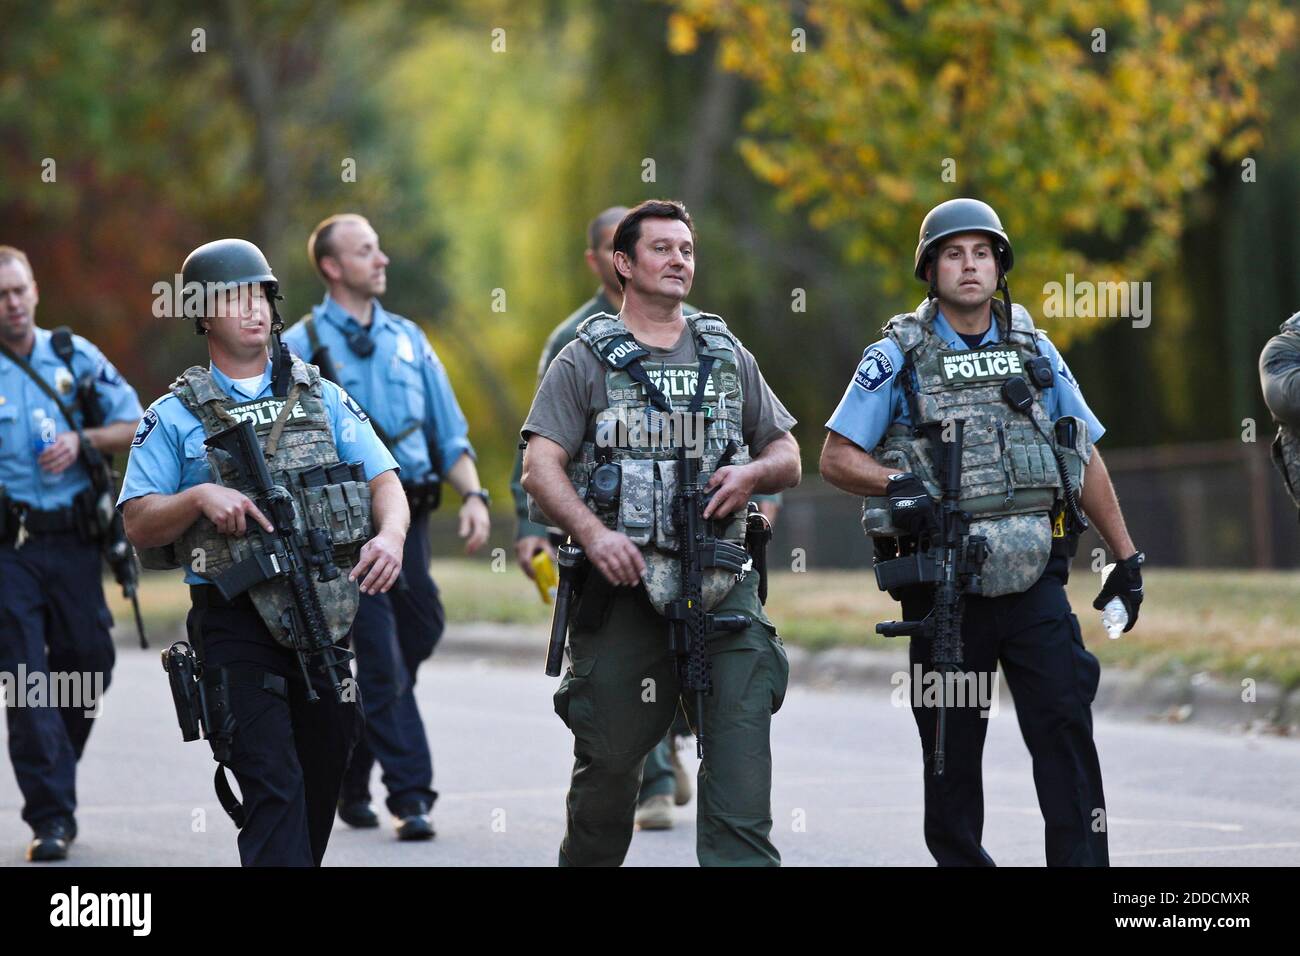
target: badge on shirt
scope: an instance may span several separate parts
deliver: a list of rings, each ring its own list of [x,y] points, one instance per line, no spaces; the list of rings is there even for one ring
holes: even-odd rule
[[[409,364],[415,363],[415,356],[413,347],[410,338],[404,334],[400,334],[398,339],[397,354],[400,359]]]
[[[151,409],[145,412],[133,438],[131,444],[132,447],[138,447],[142,445],[157,425],[159,420],[155,411]]]
[[[56,388],[61,395],[66,396],[71,394],[74,388],[74,381],[71,373],[69,369],[65,367],[60,367],[55,370],[54,381]]]
[[[854,380],[855,384],[869,392],[875,391],[892,377],[894,371],[891,360],[880,347],[874,347],[869,350],[855,373]]]
[[[940,375],[945,384],[954,385],[998,381],[1003,381],[1013,376],[1023,374],[1023,365],[1018,351],[1014,349],[977,349],[965,351],[940,353]]]

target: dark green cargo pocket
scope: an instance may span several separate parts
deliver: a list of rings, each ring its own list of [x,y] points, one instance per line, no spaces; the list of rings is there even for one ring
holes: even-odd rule
[[[770,634],[770,648],[773,658],[771,697],[771,713],[775,714],[782,707],[788,686],[790,673],[788,657],[781,640],[774,625],[767,621],[761,619],[757,622]]]
[[[576,717],[580,721],[585,717],[589,717],[591,709],[588,680],[595,663],[595,658],[573,660],[553,698],[554,710],[569,729],[577,732],[574,722]]]

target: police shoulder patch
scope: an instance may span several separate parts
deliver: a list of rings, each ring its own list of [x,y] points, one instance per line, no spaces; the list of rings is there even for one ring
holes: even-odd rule
[[[893,364],[883,349],[878,346],[873,346],[866,354],[857,369],[854,376],[854,383],[868,392],[873,392],[891,379],[894,373]]]
[[[131,444],[132,447],[138,447],[142,445],[160,421],[155,410],[149,409],[144,414],[133,438]]]
[[[1073,388],[1078,389],[1078,384],[1069,369],[1063,356],[1058,352],[1057,370],[1058,374],[1068,382]]]
[[[123,384],[123,378],[119,371],[110,363],[106,359],[102,359],[97,371],[97,379],[104,384],[115,387]]]
[[[343,389],[339,387],[340,399],[345,408],[355,417],[361,422],[365,423],[369,420],[366,414],[355,400]]]

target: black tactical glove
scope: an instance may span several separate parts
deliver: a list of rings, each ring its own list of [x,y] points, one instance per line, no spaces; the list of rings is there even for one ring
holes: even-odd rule
[[[1094,610],[1103,610],[1112,598],[1117,597],[1121,600],[1128,615],[1128,622],[1123,632],[1127,633],[1137,621],[1140,606],[1143,600],[1143,585],[1140,566],[1145,562],[1145,554],[1139,551],[1130,557],[1117,563],[1107,578],[1101,591],[1093,603]]]
[[[906,534],[915,535],[938,532],[939,524],[933,500],[920,479],[912,473],[901,473],[889,476],[886,492],[888,498],[891,524]]]

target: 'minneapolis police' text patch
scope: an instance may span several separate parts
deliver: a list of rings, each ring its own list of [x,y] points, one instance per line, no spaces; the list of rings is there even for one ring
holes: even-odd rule
[[[868,392],[874,391],[890,379],[894,370],[889,358],[880,347],[871,347],[855,372],[854,383]]]
[[[1024,374],[1020,354],[1014,349],[980,349],[974,350],[940,354],[940,374],[945,384],[962,384],[1005,380],[1011,376]]]

